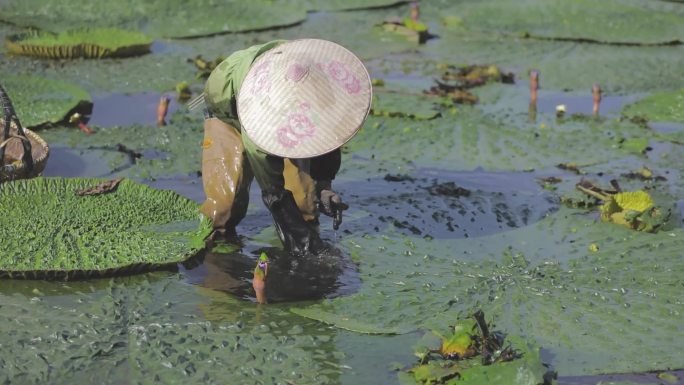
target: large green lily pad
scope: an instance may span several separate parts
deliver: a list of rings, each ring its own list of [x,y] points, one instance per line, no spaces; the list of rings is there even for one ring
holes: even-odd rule
[[[0,5],[0,14],[5,21],[24,26],[34,27],[53,32],[57,32],[96,25],[102,27],[112,27],[142,31],[151,36],[158,37],[193,37],[228,32],[238,32],[263,29],[294,24],[303,21],[306,17],[305,9],[292,5],[281,5],[275,6],[269,0],[241,1],[234,0],[218,3],[210,0],[196,1],[191,4],[181,0],[162,1],[158,0],[141,3],[133,1],[112,2],[101,0],[84,3],[77,0],[64,1],[59,4],[41,0],[20,1]]]
[[[438,105],[442,100],[437,97],[418,94],[407,94],[395,92],[378,92],[374,90],[371,110],[371,114],[380,116],[401,117],[426,120],[433,119],[440,114]]]
[[[548,118],[540,123],[528,122],[526,103],[524,99],[512,107],[506,105],[506,114],[497,113],[493,115],[471,106],[463,106],[445,111],[442,118],[410,121],[398,118],[371,116],[357,136],[347,144],[348,151],[358,155],[375,154],[375,162],[360,164],[359,167],[372,167],[405,164],[407,159],[420,164],[455,170],[469,170],[480,167],[492,170],[525,170],[543,168],[566,162],[575,162],[579,164],[593,164],[640,153],[641,149],[629,146],[635,139],[648,145],[648,139],[656,136],[652,131],[630,122],[613,120],[577,120],[557,121],[553,118]]]
[[[42,125],[55,123],[65,120],[69,112],[80,106],[85,107],[90,104],[90,97],[87,92],[75,85],[61,81],[30,76],[17,76],[0,74],[0,79],[8,94],[11,99],[22,125],[29,128]]]
[[[215,384],[271,383],[274,377],[293,383],[338,384],[343,353],[334,346],[334,331],[273,306],[256,308],[252,303],[241,301],[225,293],[199,289],[185,283],[179,274],[158,273],[70,283],[18,281],[2,281],[3,289],[0,295],[3,311],[0,316],[6,331],[0,336],[3,352],[0,362],[0,381],[7,383],[51,383],[55,384],[96,383],[100,384],[145,383],[154,378],[164,383]]]
[[[630,116],[642,116],[652,121],[667,122],[673,122],[684,123],[684,88],[678,91],[654,93],[633,104],[626,106],[623,113]]]
[[[598,42],[655,44],[684,41],[684,26],[681,22],[681,15],[670,11],[669,5],[651,1],[621,1],[595,2],[589,0],[569,1],[557,0],[528,0],[513,2],[498,0],[450,3],[447,9],[436,4],[432,9],[428,4],[425,8],[425,17],[439,17],[447,22],[455,17],[460,20],[456,27],[472,30],[496,32],[518,36],[528,36],[553,39],[589,40]]]
[[[88,29],[68,31],[58,34],[36,31],[8,37],[5,41],[10,53],[22,55],[50,58],[91,58],[124,57],[144,54],[149,52],[152,40],[142,33],[111,28],[102,28],[100,29]]]
[[[621,46],[579,43],[570,41],[551,41],[513,38],[503,39],[498,36],[481,32],[469,31],[467,35],[445,31],[430,44],[424,47],[423,51],[430,54],[429,58],[437,63],[492,63],[500,66],[505,70],[516,69],[516,79],[522,79],[526,85],[529,70],[535,69],[540,72],[541,88],[547,90],[565,90],[586,92],[590,97],[592,85],[598,82],[606,94],[622,94],[658,90],[673,90],[682,88],[682,80],[680,75],[681,46]],[[424,66],[422,62],[415,57],[416,66]],[[434,71],[433,77],[437,75],[439,71]]]
[[[683,305],[679,299],[682,287],[679,277],[684,271],[680,250],[684,245],[684,230],[677,229],[656,234],[635,232],[618,226],[598,222],[576,210],[563,209],[536,224],[512,231],[474,239],[444,240],[393,236],[391,232],[378,236],[368,235],[350,244],[360,261],[364,285],[357,294],[313,305],[307,316],[316,318],[315,311],[323,311],[329,323],[332,314],[386,328],[434,327],[443,330],[460,314],[467,314],[480,307],[496,320],[496,329],[527,339],[549,351],[554,366],[563,375],[635,372],[679,368],[684,357],[674,336],[684,332],[680,321]],[[600,251],[589,251],[592,243],[598,245]]]
[[[352,10],[367,9],[387,7],[397,5],[408,3],[408,0],[300,0],[309,10],[324,11],[339,11]]]
[[[91,179],[36,178],[31,180],[8,182],[0,186],[0,206],[3,212],[0,235],[3,252],[0,271],[2,276],[17,277],[31,277],[68,278],[165,268],[183,261],[199,252],[203,247],[203,239],[209,234],[211,227],[208,220],[200,215],[197,204],[170,191],[157,190],[128,180],[123,180],[115,191],[95,196],[77,196],[75,191],[96,186],[103,180]]]

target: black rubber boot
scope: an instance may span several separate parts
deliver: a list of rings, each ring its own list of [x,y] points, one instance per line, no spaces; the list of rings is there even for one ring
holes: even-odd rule
[[[262,196],[263,200],[273,217],[278,235],[285,248],[291,255],[298,256],[309,254],[317,254],[326,249],[326,245],[320,238],[314,227],[303,219],[292,194],[289,190],[282,190],[274,192],[263,192]]]

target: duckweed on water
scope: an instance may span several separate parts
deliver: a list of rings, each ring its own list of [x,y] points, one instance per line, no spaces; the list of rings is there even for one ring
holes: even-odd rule
[[[98,185],[102,180],[88,179],[35,178],[31,180],[8,182],[0,186],[0,206],[3,212],[0,240],[3,244],[2,275],[13,277],[46,277],[63,278],[141,270],[172,266],[196,254],[203,246],[203,240],[211,230],[208,220],[201,218],[197,205],[173,192],[158,190],[126,180],[121,182],[115,191],[106,194],[91,196],[77,196],[75,191]],[[181,222],[183,226],[166,231],[158,225]]]

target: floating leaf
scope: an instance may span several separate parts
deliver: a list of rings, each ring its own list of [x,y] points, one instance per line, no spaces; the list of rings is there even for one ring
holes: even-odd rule
[[[653,234],[647,234],[596,221],[580,211],[561,208],[536,224],[489,236],[466,239],[423,239],[419,237],[387,234],[354,238],[354,248],[358,251],[363,285],[357,294],[326,301],[325,310],[335,317],[346,317],[384,325],[405,324],[444,330],[457,314],[471,311],[474,306],[481,308],[496,321],[496,329],[516,335],[546,349],[553,358],[551,363],[561,375],[638,372],[676,367],[684,357],[672,335],[683,332],[679,306],[672,307],[682,293],[677,276],[684,273],[684,262],[680,256],[684,241],[684,231],[679,229]],[[590,253],[586,247],[589,242],[601,243],[600,251]]]
[[[66,119],[71,111],[78,108],[88,109],[92,106],[89,94],[77,86],[61,81],[30,76],[16,76],[0,74],[2,83],[13,102],[17,114],[23,126],[31,127],[60,122]]]
[[[403,117],[424,120],[430,120],[440,115],[437,105],[439,98],[417,94],[410,94],[382,91],[384,92],[374,92],[371,113],[380,116]]]
[[[528,36],[541,38],[620,43],[635,43],[654,44],[684,41],[684,27],[681,21],[681,16],[671,11],[666,4],[659,5],[655,2],[637,2],[597,3],[590,0],[581,0],[569,2],[561,0],[526,0],[513,3],[500,0],[481,1],[461,3],[445,7],[435,4],[435,8],[430,8],[428,4],[422,8],[427,17],[437,13],[442,17],[462,17],[464,27],[471,30],[485,31],[489,33],[496,32],[521,36]]]
[[[46,32],[34,31],[24,34],[12,36],[6,39],[9,53],[47,58],[63,58],[67,59],[80,58],[95,58],[124,57],[141,55],[149,52],[152,43],[152,39],[139,32],[129,31],[112,28],[104,28],[100,29],[88,29],[67,31],[57,34]]]
[[[387,327],[371,324],[357,319],[353,319],[347,316],[335,314],[314,306],[306,308],[292,308],[289,310],[300,316],[313,319],[328,324],[333,325],[339,328],[359,333],[370,334],[405,334],[412,330],[404,327]]]
[[[201,218],[197,204],[171,191],[156,190],[129,180],[121,181],[115,191],[100,195],[78,196],[77,191],[98,185],[103,180],[91,179],[36,178],[31,180],[7,182],[0,186],[0,207],[4,213],[0,227],[0,241],[4,251],[0,263],[0,275],[14,277],[42,277],[63,279],[99,275],[106,275],[172,267],[194,255],[203,248],[203,239],[212,231],[208,220]]]
[[[58,32],[96,25],[103,27],[114,27],[134,30],[142,27],[143,32],[155,37],[193,37],[226,32],[238,32],[263,29],[294,24],[306,20],[306,9],[294,4],[273,6],[271,1],[266,0],[242,1],[233,0],[219,3],[209,0],[196,1],[190,6],[183,0],[157,0],[142,2],[127,1],[113,2],[102,0],[91,1],[86,4],[78,0],[65,0],[58,4],[42,0],[29,0],[21,2],[12,2],[0,5],[0,14],[3,20],[22,26],[37,27],[53,32]],[[36,9],[41,9],[37,14]]]
[[[670,92],[662,92],[654,93],[644,98],[633,104],[626,106],[623,111],[624,114],[630,116],[644,116],[651,121],[674,122],[684,123],[684,89]]]

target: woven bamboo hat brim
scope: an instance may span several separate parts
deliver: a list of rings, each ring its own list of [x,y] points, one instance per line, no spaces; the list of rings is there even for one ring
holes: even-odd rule
[[[354,136],[361,127],[369,112],[372,98],[371,79],[361,60],[348,50],[333,42],[316,39],[302,39],[284,43],[259,56],[248,72],[239,91],[237,102],[238,115],[243,131],[261,149],[271,154],[289,158],[309,158],[327,153],[343,145]]]

